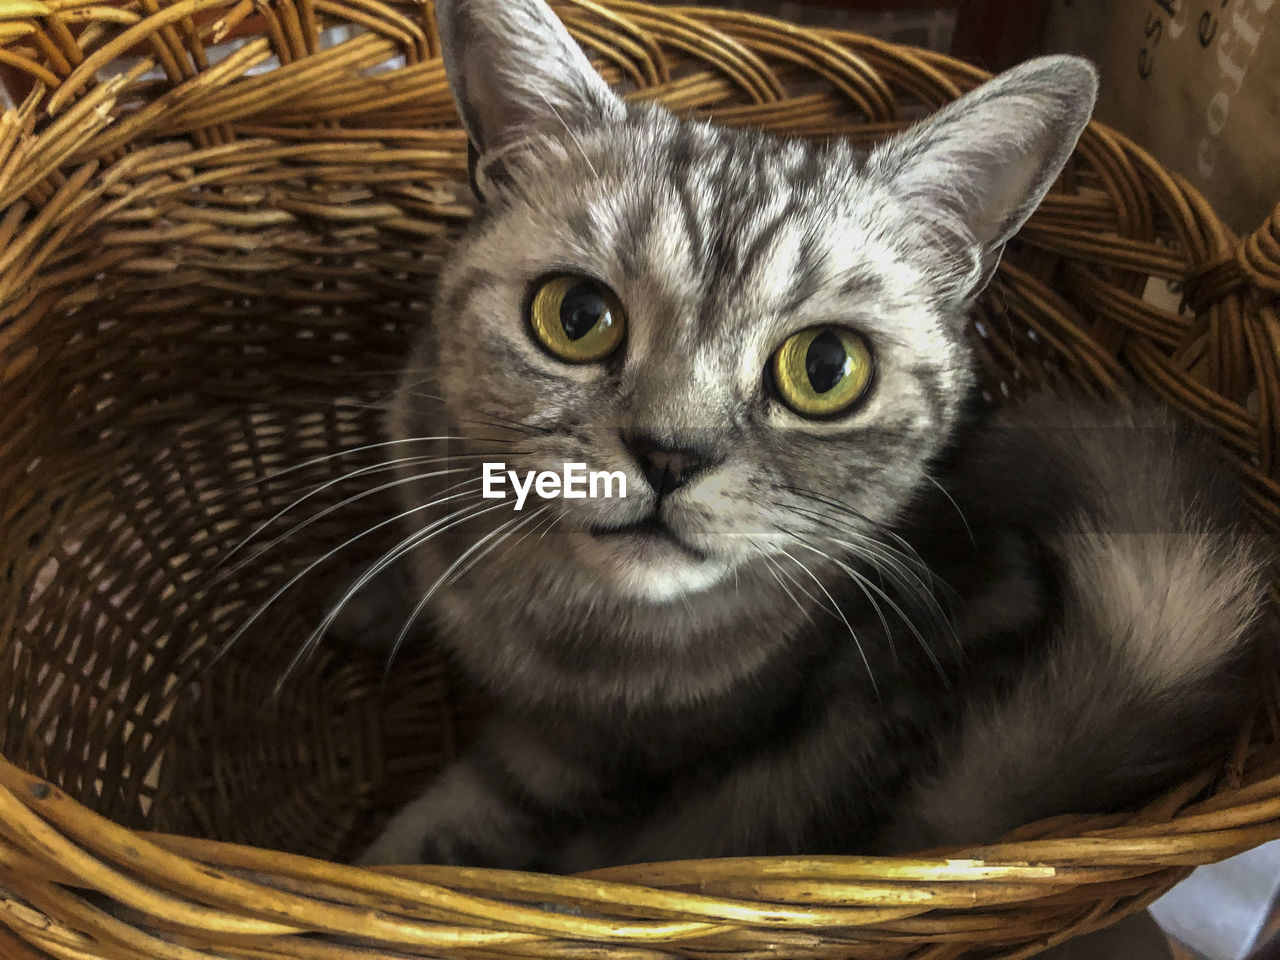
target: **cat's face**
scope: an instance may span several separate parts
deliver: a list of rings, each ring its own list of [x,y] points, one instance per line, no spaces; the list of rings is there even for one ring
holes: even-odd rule
[[[698,591],[731,575],[740,565],[785,551],[811,564],[821,552],[846,553],[831,537],[849,540],[893,519],[921,481],[924,463],[946,436],[970,379],[955,304],[938,297],[927,271],[907,261],[879,212],[874,189],[857,190],[859,161],[849,152],[676,123],[649,110],[625,122],[578,136],[581,149],[545,150],[523,167],[464,244],[444,278],[433,331],[439,388],[460,432],[467,418],[501,418],[538,428],[506,461],[511,469],[562,472],[566,462],[627,475],[626,499],[531,499],[524,509],[547,502],[571,536],[542,538],[548,562],[567,563],[625,593],[657,599]],[[773,360],[788,342],[813,332],[825,337],[804,351],[820,361],[824,346],[846,370],[831,370],[826,398],[802,382],[807,404]],[[574,353],[602,333],[547,343],[535,322],[539,310],[559,325],[576,310],[588,323],[610,310],[604,357],[580,363]],[[664,451],[683,458],[681,479],[662,480],[652,462]],[[650,529],[606,533],[648,520]]]
[[[682,122],[653,107],[624,107],[600,82],[539,0],[482,0],[437,3],[454,90],[480,154],[485,209],[441,276],[437,309],[413,367],[429,366],[451,430],[461,435],[505,436],[513,442],[456,447],[490,452],[510,470],[563,473],[566,462],[626,475],[626,498],[542,499],[532,492],[523,509],[555,519],[557,535],[517,540],[520,563],[549,566],[612,597],[650,603],[686,600],[751,569],[797,587],[798,571],[869,553],[927,479],[927,463],[947,439],[972,381],[962,325],[966,305],[988,276],[1004,241],[1037,203],[1080,130],[1074,114],[1055,133],[1043,75],[1033,97],[1019,86],[1003,111],[1044,135],[1001,163],[997,144],[973,141],[982,124],[1000,116],[999,103],[923,128],[865,159],[843,145],[825,147]],[[440,412],[405,390],[392,417],[395,433],[415,437],[437,430]],[[1014,184],[962,176],[975,150]]]

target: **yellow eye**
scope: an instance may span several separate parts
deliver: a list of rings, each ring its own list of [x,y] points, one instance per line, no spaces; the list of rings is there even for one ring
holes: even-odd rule
[[[795,412],[810,418],[830,418],[845,412],[865,394],[871,383],[873,368],[872,358],[865,341],[854,333],[837,327],[823,326],[802,331],[789,338],[773,356],[771,366],[774,383],[783,401]]]
[[[545,281],[536,291],[530,304],[530,324],[537,339],[556,357],[569,363],[588,363],[600,361],[614,353],[623,342],[626,325],[625,315],[615,295],[601,284],[588,278],[576,276],[558,276]]]

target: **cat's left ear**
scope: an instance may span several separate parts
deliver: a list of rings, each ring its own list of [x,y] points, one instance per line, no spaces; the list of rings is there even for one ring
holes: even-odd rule
[[[996,267],[1004,245],[1035,210],[1063,168],[1089,120],[1097,95],[1097,70],[1083,58],[1061,55],[1036,58],[999,75],[872,152],[866,167],[899,202],[909,220],[904,233],[918,231],[925,255],[944,265],[947,275],[939,278],[955,297],[966,300],[981,291]]]
[[[544,0],[436,0],[435,7],[444,63],[455,102],[467,131],[480,169],[507,150],[539,132],[568,128],[572,132],[622,120],[625,115],[624,104],[593,69],[588,59]]]

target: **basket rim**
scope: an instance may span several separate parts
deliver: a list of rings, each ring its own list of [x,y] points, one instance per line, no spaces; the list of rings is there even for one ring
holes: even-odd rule
[[[785,936],[865,929],[907,944],[941,911],[938,930],[961,936],[960,918],[1010,904],[1051,907],[1071,891],[1092,890],[1092,905],[1061,931],[1036,939],[1036,950],[1141,908],[1199,864],[1220,860],[1280,836],[1280,771],[1244,779],[1249,742],[1242,736],[1214,795],[1198,799],[1218,776],[1205,772],[1137,813],[1104,817],[1062,817],[1023,827],[1001,843],[944,849],[915,857],[789,857],[733,858],[611,868],[574,877],[444,866],[357,868],[260,848],[127,829],[97,814],[62,790],[0,756],[0,885],[31,870],[23,895],[40,909],[61,910],[115,945],[150,935],[70,903],[62,883],[89,880],[130,908],[162,919],[198,945],[217,937],[293,938],[305,931],[354,936],[417,949],[510,949],[529,956],[562,941],[636,946],[683,944],[751,931],[771,935],[799,950],[813,943]],[[115,126],[136,122],[137,113],[109,116],[141,74],[88,83],[97,61],[85,58],[46,100],[34,95],[0,121],[0,213],[43,202],[40,212],[0,230],[11,241],[0,255],[0,289],[14,266],[34,256],[46,231],[89,193],[172,152],[190,165],[235,154],[246,166],[331,150],[358,153],[382,130],[334,131],[333,140],[293,141],[262,136],[201,145],[179,135],[111,160],[92,158],[95,137],[110,141]],[[1184,258],[1123,237],[1031,225],[1036,242],[1089,262],[1124,262],[1157,275],[1163,270],[1187,281],[1187,298],[1280,323],[1280,205],[1254,234],[1239,240],[1186,180],[1169,172],[1129,138],[1095,121],[1082,149],[1126,167],[1114,180],[1140,184],[1179,212]],[[660,8],[622,0],[569,0],[576,16],[736,31],[724,41],[740,62],[741,86],[763,98],[787,96],[773,69],[742,38],[763,30],[780,50],[790,43],[838,51],[845,71],[878,77],[891,98],[890,85],[867,55],[910,63],[942,89],[964,90],[991,75],[940,53],[918,51],[840,30],[807,30],[764,15],[691,7]],[[1166,396],[1173,407],[1218,429],[1233,422],[1242,460],[1257,447],[1257,424],[1213,393],[1179,383]],[[192,12],[249,8],[232,0],[183,0],[140,18],[108,50],[178,24]],[[8,0],[0,27],[96,8],[94,0]],[[458,153],[456,130],[428,131],[398,159]],[[423,83],[440,73],[426,13],[415,66]],[[1245,462],[1250,482],[1275,504],[1280,494],[1271,469]],[[1156,376],[1173,367],[1149,345],[1133,354]],[[0,362],[22,333],[0,323]],[[72,171],[52,188],[41,165]],[[15,364],[0,368],[0,383],[12,383],[23,369]],[[597,915],[564,913],[545,904],[572,903]],[[299,56],[283,78],[305,73],[306,56]],[[22,927],[23,934],[49,944],[51,936]],[[1204,413],[1210,407],[1224,411],[1217,421]],[[16,35],[0,33],[0,48]],[[1099,378],[1111,367],[1098,359]]]

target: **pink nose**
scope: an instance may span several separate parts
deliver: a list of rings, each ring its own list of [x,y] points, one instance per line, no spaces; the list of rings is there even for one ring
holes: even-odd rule
[[[703,452],[662,443],[646,436],[635,435],[624,438],[624,442],[632,454],[648,482],[657,494],[661,497],[673,492],[688,483],[697,475],[713,465],[712,459]]]

